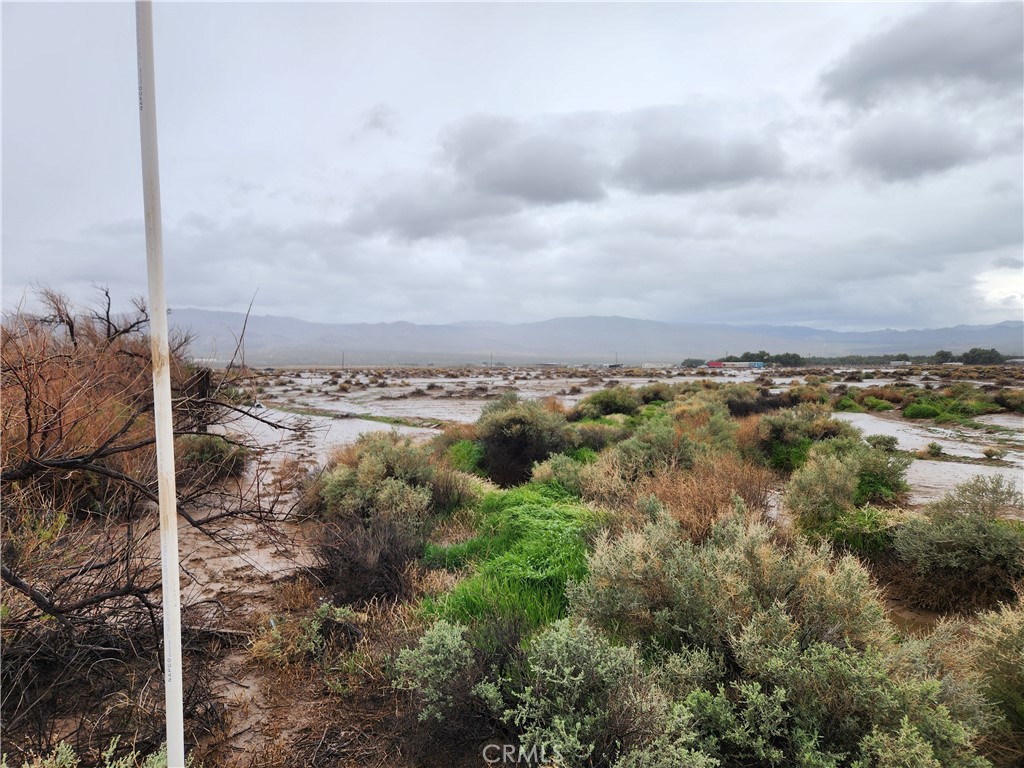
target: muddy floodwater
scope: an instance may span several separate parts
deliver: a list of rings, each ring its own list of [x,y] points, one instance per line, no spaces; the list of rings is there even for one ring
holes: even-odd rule
[[[541,368],[483,372],[460,376],[386,378],[355,370],[333,375],[318,371],[291,371],[272,376],[258,397],[268,406],[252,410],[254,418],[244,421],[245,430],[255,433],[260,443],[283,455],[322,465],[334,448],[354,442],[361,434],[389,429],[423,438],[439,432],[446,423],[474,423],[486,405],[511,391],[526,399],[556,397],[569,408],[583,397],[617,383],[637,387],[660,381],[675,383],[688,381],[751,382],[761,374],[754,371],[738,371],[714,378],[680,375],[652,368],[649,376],[617,376],[615,371],[604,370],[568,377]],[[835,413],[835,417],[855,425],[866,435],[881,434],[896,437],[900,449],[919,453],[935,442],[941,447],[944,460],[915,459],[908,472],[911,505],[925,504],[938,498],[954,486],[978,475],[1002,475],[1024,490],[1024,414],[1002,413],[976,418],[986,429],[934,425],[930,422],[907,421],[895,413]],[[776,377],[765,384],[778,391],[801,379]],[[988,461],[983,454],[988,447],[1007,451],[1000,461]],[[374,419],[396,419],[415,422],[416,426],[390,424]],[[276,429],[257,419],[280,422],[296,431]],[[886,383],[883,378],[862,385]]]

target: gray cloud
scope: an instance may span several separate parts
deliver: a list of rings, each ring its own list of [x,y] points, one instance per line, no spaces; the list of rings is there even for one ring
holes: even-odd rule
[[[367,111],[361,124],[352,136],[353,140],[372,135],[379,134],[392,138],[396,133],[399,121],[398,111],[386,104],[376,104]]]
[[[479,194],[458,181],[437,173],[431,173],[419,178],[403,178],[388,189],[356,207],[347,223],[355,233],[366,235],[388,233],[410,240],[417,240],[447,235],[456,236],[464,224],[480,219],[511,214],[520,208],[520,204],[511,198]]]
[[[651,194],[666,193],[686,193],[739,186],[755,180],[781,177],[784,171],[784,157],[778,143],[771,138],[757,139],[744,137],[720,138],[659,130],[641,133],[620,164],[615,178],[625,187],[636,192]]]
[[[578,201],[587,202],[601,199],[605,194],[603,186],[604,166],[586,143],[586,137],[575,137],[554,132],[533,132],[525,129],[509,119],[489,116],[471,118],[448,131],[443,143],[445,153],[457,170],[473,188],[482,193],[514,197],[530,203],[553,204]]]
[[[848,157],[853,165],[875,177],[887,181],[908,181],[943,172],[976,160],[984,155],[966,129],[954,123],[937,118],[925,119],[912,116],[893,114],[874,119],[856,128],[847,142]]]
[[[899,90],[911,87],[959,87],[991,89],[1019,95],[1024,79],[1024,5],[1018,2],[999,2],[947,3],[942,1],[902,20],[894,26],[855,45],[822,75],[820,82],[826,97],[856,105],[869,105]]]

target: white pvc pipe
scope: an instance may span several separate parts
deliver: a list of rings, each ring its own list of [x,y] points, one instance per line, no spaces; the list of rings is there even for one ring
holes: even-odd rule
[[[152,22],[152,3],[147,0],[136,0],[136,15],[140,122],[150,319],[159,496],[164,635],[165,691],[168,768],[185,768],[183,721],[180,596],[174,455],[167,312],[164,279],[156,111]]]

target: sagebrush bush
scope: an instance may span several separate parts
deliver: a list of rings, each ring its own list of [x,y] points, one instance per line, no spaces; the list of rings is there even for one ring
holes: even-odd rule
[[[467,626],[438,619],[423,633],[416,648],[402,650],[395,661],[396,687],[412,692],[417,701],[418,719],[422,722],[451,725],[464,715],[473,695],[472,688],[478,682],[473,674],[474,651],[466,637]]]
[[[898,438],[890,435],[877,434],[875,435],[869,435],[865,437],[865,441],[874,449],[889,452],[895,452],[898,448]]]
[[[974,667],[979,674],[982,689],[989,701],[994,704],[1003,722],[993,730],[1001,742],[1000,751],[1010,753],[1010,759],[1024,759],[1024,610],[1019,603],[1015,606],[1003,604],[996,610],[980,614],[971,629],[971,647]]]
[[[853,501],[858,482],[856,467],[838,456],[823,455],[812,458],[795,472],[786,486],[785,498],[787,507],[793,512],[800,526],[806,529],[815,529],[830,523],[854,506]]]
[[[585,464],[564,454],[556,454],[544,462],[534,466],[532,473],[532,483],[551,484],[571,495],[579,497],[582,493],[583,483],[582,475]]]
[[[582,399],[575,407],[573,413],[574,420],[596,419],[611,414],[622,414],[630,416],[636,414],[642,402],[641,395],[633,387],[623,386],[617,386],[595,392]],[[644,403],[652,400],[644,400]]]
[[[571,447],[573,433],[563,415],[544,408],[540,402],[519,399],[513,392],[484,408],[476,427],[479,441],[483,449],[481,463],[488,477],[506,488],[528,480],[534,463],[543,461],[553,454],[562,452]]]
[[[974,607],[992,606],[1001,601],[1015,600],[1015,582],[1024,577],[1024,526],[1019,521],[1003,519],[999,516],[1008,509],[1020,510],[1024,505],[1021,495],[1003,476],[978,476],[927,507],[924,516],[909,520],[894,533],[893,545],[898,558],[907,569],[903,584],[908,598],[916,605],[934,610],[961,610]]]
[[[614,645],[602,634],[586,623],[562,620],[553,624],[532,640],[527,651],[527,668],[525,686],[515,694],[517,701],[508,714],[510,721],[517,727],[522,744],[528,748],[536,747],[559,765],[608,765],[625,744],[652,739],[659,732],[664,704],[659,700],[656,687],[649,682],[634,648]]]
[[[851,556],[836,560],[827,549],[814,549],[798,540],[781,541],[763,524],[738,517],[718,525],[702,545],[691,544],[673,522],[663,518],[615,540],[600,538],[590,559],[590,578],[572,589],[574,611],[619,641],[636,643],[649,670],[650,699],[668,702],[658,707],[661,718],[656,737],[621,751],[619,766],[672,765],[659,757],[667,754],[683,765],[857,766],[913,764],[978,768],[986,763],[976,756],[974,741],[987,716],[971,686],[948,675],[936,646],[924,642],[897,647],[877,590],[863,567]],[[908,749],[924,762],[899,763]]]
[[[869,577],[855,559],[847,557],[833,562],[830,553],[796,541],[787,548],[774,540],[772,530],[764,524],[734,519],[717,524],[704,544],[695,545],[686,539],[676,521],[662,518],[637,531],[624,533],[617,541],[599,537],[589,561],[590,579],[572,588],[570,596],[577,612],[618,637],[652,644],[671,651],[690,646],[720,648],[736,635],[753,614],[779,604],[792,614],[805,637],[860,647],[886,633],[884,615]]]
[[[623,478],[628,481],[635,481],[642,477],[650,476],[658,472],[678,467],[687,467],[692,465],[694,454],[694,444],[686,436],[678,434],[670,418],[665,416],[647,421],[640,425],[631,437],[617,444],[613,449],[616,453],[618,470]]]

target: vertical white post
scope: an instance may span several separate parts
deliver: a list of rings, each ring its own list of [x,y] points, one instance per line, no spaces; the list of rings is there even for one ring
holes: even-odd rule
[[[152,21],[152,3],[148,0],[137,0],[136,7],[140,125],[151,339],[159,494],[164,636],[166,724],[168,768],[185,768],[183,721],[180,600],[175,477],[167,312],[164,281],[155,91]]]

